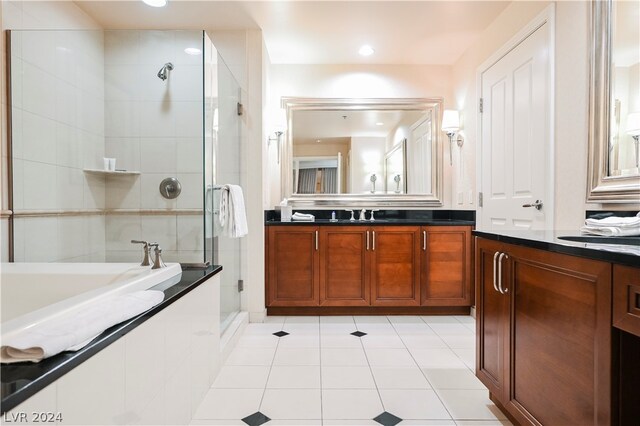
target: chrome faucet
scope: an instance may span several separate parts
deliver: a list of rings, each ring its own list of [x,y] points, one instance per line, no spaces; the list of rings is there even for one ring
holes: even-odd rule
[[[359,219],[361,221],[365,221],[366,219],[366,209],[363,208],[360,212]]]
[[[158,243],[152,243],[148,245],[150,246],[148,247],[154,247],[154,250],[155,256],[153,265],[151,269],[157,269],[166,267],[161,257],[162,250]]]
[[[148,266],[150,265],[149,256],[150,250],[150,246],[149,242],[140,240],[131,240],[132,245],[133,244],[143,244],[144,257],[142,262],[139,266]]]
[[[370,221],[375,221],[374,215],[374,211],[375,212],[379,211],[379,209],[373,209],[372,208],[371,213]]]
[[[352,213],[351,214],[351,216],[349,220],[353,222],[354,221],[355,221],[354,215],[354,211],[350,209],[348,209],[344,211]]]

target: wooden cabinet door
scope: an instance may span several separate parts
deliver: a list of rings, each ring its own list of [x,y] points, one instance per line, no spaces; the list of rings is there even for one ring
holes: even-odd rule
[[[476,374],[494,396],[502,400],[508,386],[509,333],[509,297],[498,291],[494,277],[495,255],[503,250],[503,244],[489,240],[476,238],[475,267],[477,333],[476,358]],[[503,264],[503,277],[506,269]]]
[[[421,247],[420,228],[412,226],[376,226],[371,228],[371,291],[372,297],[371,304],[375,306],[420,306],[420,253]]]
[[[329,226],[321,228],[320,239],[320,305],[329,306],[370,306],[370,281],[369,254],[371,234],[368,227],[360,226]]]
[[[611,264],[603,262],[518,246],[506,245],[504,250],[510,257],[510,283],[507,288],[510,295],[512,316],[510,333],[513,338],[510,357],[510,388],[506,407],[522,424],[567,425],[609,424],[611,411]]]
[[[613,326],[640,337],[640,268],[636,268],[620,265],[613,265]]]
[[[473,298],[471,272],[471,226],[427,226],[422,228],[423,245],[421,297],[423,306],[472,306]]]
[[[267,265],[268,272],[267,291],[267,306],[319,306],[319,228],[312,226],[268,226],[268,242]]]

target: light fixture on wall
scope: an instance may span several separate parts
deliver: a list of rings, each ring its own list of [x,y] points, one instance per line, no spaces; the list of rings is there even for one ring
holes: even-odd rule
[[[366,44],[362,46],[361,46],[358,52],[361,56],[368,56],[372,55],[375,51],[370,45]]]
[[[142,0],[143,2],[149,6],[154,7],[163,7],[167,5],[168,1],[169,0]]]
[[[275,141],[277,145],[277,162],[279,165],[280,161],[281,137],[287,129],[287,117],[286,110],[280,108],[272,112],[271,120],[272,130],[272,136],[269,136],[267,143],[269,146],[272,141]]]
[[[634,112],[636,113],[631,113],[627,116],[626,133],[633,137],[635,148],[635,166],[636,168],[640,167],[639,139],[640,137],[640,112]]]
[[[457,134],[456,140],[458,147],[462,147],[464,142],[463,138],[458,132],[460,128],[460,124],[459,115],[458,111],[454,110],[445,110],[443,114],[442,126],[442,130],[446,133],[449,139],[450,155],[450,165],[452,165],[452,161],[453,145],[454,137]]]

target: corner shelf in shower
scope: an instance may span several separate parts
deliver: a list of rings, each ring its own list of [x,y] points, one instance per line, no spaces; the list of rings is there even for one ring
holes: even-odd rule
[[[139,171],[111,171],[96,169],[84,169],[83,171],[86,173],[105,176],[134,176],[139,175],[142,173]]]

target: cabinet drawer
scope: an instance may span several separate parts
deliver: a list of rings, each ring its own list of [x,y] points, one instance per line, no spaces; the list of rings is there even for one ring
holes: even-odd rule
[[[636,268],[619,265],[614,265],[613,294],[613,326],[640,337],[640,268]]]

